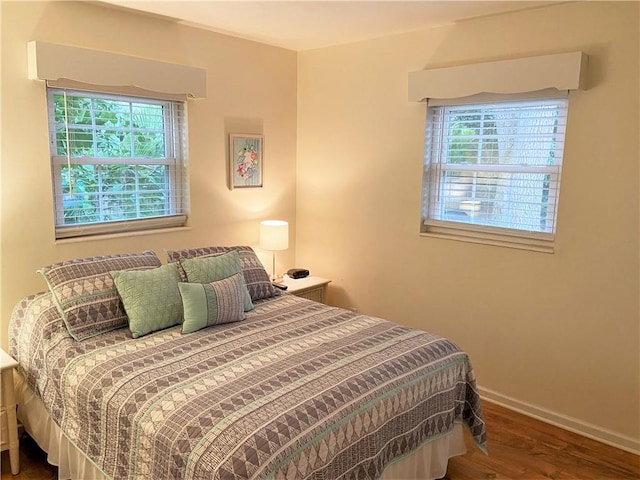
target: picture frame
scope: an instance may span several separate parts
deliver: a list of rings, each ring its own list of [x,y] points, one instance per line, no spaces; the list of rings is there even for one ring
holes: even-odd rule
[[[264,139],[263,135],[249,134],[229,134],[229,159],[230,189],[245,188],[261,188],[263,185],[264,167]]]

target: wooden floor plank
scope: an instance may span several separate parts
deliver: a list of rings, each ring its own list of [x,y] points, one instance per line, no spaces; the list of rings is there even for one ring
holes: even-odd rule
[[[483,407],[487,429],[489,456],[482,458],[483,454],[476,449],[469,435],[466,436],[468,453],[450,460],[446,480],[485,479],[524,479],[591,480],[640,480],[640,457],[638,456],[512,411],[492,403],[485,401]]]
[[[470,436],[465,432],[468,453],[451,459],[445,480],[475,480],[484,479],[507,480],[640,480],[640,457],[520,414],[485,401],[483,405],[488,434],[489,456],[484,454],[474,446]],[[20,451],[21,471],[17,476],[11,476],[8,451],[2,452],[1,461],[1,480],[52,480],[57,478],[57,469],[46,462],[46,456],[27,435],[21,439]]]

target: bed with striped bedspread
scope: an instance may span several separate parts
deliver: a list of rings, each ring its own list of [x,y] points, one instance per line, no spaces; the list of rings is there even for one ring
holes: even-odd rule
[[[133,340],[127,328],[109,332],[78,342],[70,337],[49,293],[27,297],[15,308],[10,325],[10,352],[20,363],[19,369],[30,390],[40,397],[52,417],[68,438],[110,479],[303,479],[378,478],[389,464],[432,440],[450,432],[457,423],[465,423],[480,448],[486,448],[485,428],[473,371],[467,355],[448,339],[373,317],[361,315],[286,294],[257,302],[245,321],[207,328],[183,336],[178,326]]]

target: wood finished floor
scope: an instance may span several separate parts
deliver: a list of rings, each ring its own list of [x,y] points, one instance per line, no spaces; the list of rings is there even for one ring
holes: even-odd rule
[[[485,401],[483,405],[489,441],[489,456],[485,455],[474,446],[469,436],[465,431],[468,453],[450,460],[446,480],[493,479],[501,480],[512,479],[603,480],[631,480],[640,479],[640,457],[538,421]],[[18,476],[11,476],[8,451],[1,452],[1,480],[52,480],[57,478],[57,469],[47,464],[45,455],[29,437],[22,437],[20,454],[21,470]]]

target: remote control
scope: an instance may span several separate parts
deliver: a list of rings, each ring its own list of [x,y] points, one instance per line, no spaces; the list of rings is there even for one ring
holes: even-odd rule
[[[287,290],[288,286],[286,284],[273,282],[272,284],[273,286],[282,290]]]

